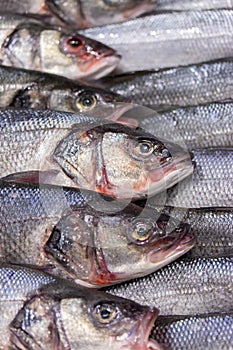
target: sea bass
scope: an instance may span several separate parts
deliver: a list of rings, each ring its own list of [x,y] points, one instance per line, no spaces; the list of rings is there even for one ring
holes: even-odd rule
[[[24,108],[37,109],[45,109],[65,111],[74,113],[78,112],[87,114],[96,117],[108,117],[116,120],[131,106],[126,103],[126,99],[117,94],[101,89],[95,88],[87,84],[77,82],[60,76],[37,71],[28,70],[4,66],[0,66],[0,107]]]
[[[205,258],[198,258],[191,260],[180,260],[172,263],[160,270],[148,276],[138,279],[110,287],[107,290],[112,294],[130,299],[140,303],[158,307],[161,315],[193,315],[217,312],[233,311],[233,257],[209,259]]]
[[[229,57],[233,55],[232,39],[233,27],[233,10],[213,10],[211,11],[194,11],[174,13],[167,13],[152,15],[118,24],[114,24],[102,27],[90,28],[81,32],[82,34],[109,45],[122,55],[122,59],[118,67],[119,71],[124,72],[128,72],[140,70],[164,68],[197,63],[205,61]]]
[[[151,110],[148,111],[149,116],[144,118],[136,119],[138,124],[140,127],[153,133],[161,135],[163,138],[171,140],[176,143],[183,144],[189,149],[216,147],[233,147],[233,102],[228,103],[214,103],[196,106],[178,108],[163,112],[157,112],[151,113]]]
[[[144,71],[118,75],[104,78],[101,81],[101,86],[110,90],[118,93],[125,97],[134,103],[148,106],[155,109],[159,109],[174,106],[187,106],[226,100],[233,99],[233,59],[223,59],[194,65],[182,66],[154,71]]]
[[[192,208],[224,207],[233,207],[233,152],[232,148],[210,148],[208,149],[201,149],[193,151],[193,160],[195,164],[195,168],[193,174],[182,181],[172,188],[161,194],[148,199],[148,205],[153,206],[164,206],[164,205],[177,207]]]
[[[86,349],[90,350],[97,349],[114,349],[145,350],[162,349],[155,340],[148,339],[151,329],[158,314],[157,309],[139,305],[133,302],[111,296],[105,293],[78,286],[60,278],[56,278],[41,271],[28,268],[5,264],[0,267],[0,299],[1,321],[0,328],[1,332],[0,343],[0,349],[41,349],[45,350],[52,349]]]
[[[6,12],[34,14],[47,21],[51,21],[58,24],[63,23],[63,25],[70,26],[74,28],[82,28],[118,22],[141,15],[156,8],[156,0],[98,0],[98,3],[94,0],[26,0],[19,7],[17,1],[13,0],[7,1],[3,0],[1,3],[1,11]]]
[[[72,114],[64,112],[27,110],[5,110],[0,112],[0,143],[1,147],[0,166],[0,177],[10,176],[11,180],[25,182],[37,182],[71,187],[75,186],[96,191],[116,197],[129,198],[138,198],[157,193],[173,185],[192,173],[193,167],[188,151],[176,144],[158,138],[138,128],[134,129],[115,123],[78,114]],[[11,175],[15,173],[25,173],[23,174]]]
[[[76,31],[68,31],[59,27],[45,26],[39,21],[18,15],[9,15],[0,14],[0,61],[3,65],[42,71],[57,74],[61,74],[68,78],[75,79],[86,78],[97,79],[109,73],[115,68],[119,61],[120,57],[114,50],[98,42],[92,40],[81,35]]]
[[[45,266],[52,265],[51,272],[62,277],[73,279],[77,282],[90,286],[106,285],[144,275],[156,270],[185,253],[194,245],[193,233],[189,236],[189,226],[165,214],[131,204],[127,205],[122,209],[112,206],[111,211],[111,202],[101,200],[96,193],[63,188],[39,186],[41,187],[1,183],[0,188],[0,259],[6,262]],[[108,205],[108,211],[102,207]]]
[[[159,341],[168,350],[228,350],[232,349],[233,343],[233,314],[229,312],[230,313],[199,315],[190,317],[174,316],[171,317],[167,316],[162,316],[157,319],[155,326],[152,331],[151,336]]]

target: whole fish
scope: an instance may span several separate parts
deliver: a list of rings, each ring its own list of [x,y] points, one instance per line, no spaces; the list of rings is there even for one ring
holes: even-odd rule
[[[39,15],[47,21],[51,21],[59,24],[60,23],[76,28],[82,28],[118,22],[143,14],[156,8],[156,4],[155,0],[98,0],[98,3],[94,0],[25,0],[19,7],[17,1],[13,0],[8,1],[2,0],[1,3],[1,12],[8,12]]]
[[[0,176],[16,181],[27,182],[37,182],[71,187],[75,186],[96,191],[121,198],[138,198],[160,192],[191,174],[193,170],[193,165],[191,161],[189,152],[180,146],[158,138],[138,128],[134,129],[115,123],[82,115],[63,112],[31,110],[9,110],[0,111],[0,143],[1,147],[0,164]]]
[[[233,56],[232,38],[231,34],[233,31],[233,10],[209,10],[205,11],[192,11],[175,13],[166,13],[148,16],[132,20],[119,24],[115,24],[83,30],[81,33],[96,40],[100,40],[107,45],[111,45],[118,53],[122,55],[122,59],[118,67],[119,71],[126,72],[141,70],[162,68],[199,63],[205,61],[229,57]]]
[[[0,14],[0,61],[3,65],[42,71],[57,74],[61,74],[68,78],[75,79],[86,78],[97,79],[109,73],[115,68],[119,61],[120,57],[114,50],[98,42],[92,40],[83,36],[76,31],[68,31],[59,27],[44,25],[37,20],[18,15]]]
[[[168,110],[170,111],[151,113],[151,110],[148,111],[149,115],[148,117],[135,119],[140,127],[153,133],[161,135],[163,138],[171,140],[176,143],[183,144],[189,149],[216,147],[229,147],[233,146],[233,102],[227,103],[214,103],[190,107],[184,107]]]
[[[212,259],[202,258],[198,258],[191,260],[182,260],[176,261],[148,276],[138,279],[106,288],[112,294],[133,300],[140,303],[158,307],[161,315],[193,315],[217,312],[233,311],[233,257],[227,257],[225,258],[216,258]]]
[[[193,160],[195,164],[195,168],[193,174],[177,184],[166,192],[148,199],[148,205],[162,206],[166,205],[169,206],[189,208],[224,207],[233,207],[233,152],[232,148],[211,148],[207,149],[201,149],[193,151]]]
[[[210,9],[232,9],[233,7],[233,1],[231,0],[220,0],[222,1],[216,0],[157,0],[156,3],[156,10],[159,11],[180,11]]]
[[[0,268],[0,299],[1,321],[0,328],[1,332],[0,343],[0,349],[39,349],[43,350],[54,349],[86,349],[90,350],[97,349],[126,349],[133,350],[162,349],[157,342],[148,338],[158,313],[157,309],[139,305],[130,301],[114,297],[102,292],[93,290],[73,284],[69,281],[54,277],[41,271],[23,267],[3,264]]]
[[[233,313],[224,313],[222,314],[215,314],[199,315],[190,317],[174,316],[171,317],[165,316],[158,317],[154,328],[153,328],[151,336],[161,342],[167,350],[229,350],[233,348]]]
[[[86,84],[73,81],[60,76],[37,71],[28,70],[4,66],[0,66],[0,107],[43,109],[57,110],[70,112],[74,113],[78,112],[85,113],[92,116],[99,117],[105,116],[117,120],[130,106],[123,97],[114,93],[90,86]]]
[[[141,105],[146,105],[152,108],[158,109],[165,108],[172,106],[181,106],[196,105],[230,99],[233,99],[233,59],[224,59],[211,62],[202,63],[195,65],[182,66],[154,71],[144,71],[118,75],[104,78],[101,81],[101,86],[110,90],[118,93],[125,97],[134,103]]]
[[[189,226],[177,221],[168,215],[155,212],[151,209],[141,208],[131,204],[122,209],[115,209],[106,201],[109,211],[100,208],[102,203],[95,193],[55,187],[41,187],[1,183],[0,188],[0,259],[5,262],[45,266],[52,265],[51,272],[62,277],[71,278],[80,283],[87,285],[107,285],[147,274],[161,267],[185,253],[194,245],[193,234],[189,236]]]

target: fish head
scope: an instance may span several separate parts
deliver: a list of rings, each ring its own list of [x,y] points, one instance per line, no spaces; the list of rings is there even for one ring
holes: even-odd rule
[[[68,349],[90,350],[94,349],[101,350],[105,349],[122,350],[160,350],[162,349],[155,340],[149,339],[149,335],[159,312],[156,308],[150,308],[146,306],[142,306],[132,301],[110,295],[106,293],[86,288],[76,288],[70,289],[68,285],[63,281],[66,291],[59,295],[54,295],[54,289],[49,293],[43,293],[30,298],[23,306],[13,321],[10,326],[10,344],[23,349],[27,343],[27,349],[33,349],[37,347],[43,350],[52,349]]]
[[[64,31],[49,28],[42,30],[40,43],[41,47],[41,64],[44,71],[64,76],[74,80],[83,78],[87,79],[97,79],[108,74],[116,67],[120,60],[120,56],[116,52],[116,51],[101,43],[86,37],[76,32],[67,33]]]
[[[127,19],[133,18],[140,15],[155,9],[156,5],[154,0],[99,0],[97,1],[90,0],[86,1],[81,1],[81,8],[83,15],[84,20],[82,24],[83,27],[93,27],[106,24],[121,22]]]
[[[120,124],[103,122],[99,121],[99,125],[79,125],[79,129],[73,129],[69,135],[61,140],[53,152],[53,160],[57,162],[65,174],[69,176],[79,187],[92,190],[115,197],[122,198],[139,198],[158,193],[172,186],[193,172],[193,166],[189,152],[178,145],[158,138],[146,132],[139,128],[134,129]]]
[[[54,262],[59,264],[59,269],[67,272],[70,277],[80,284],[91,286],[103,286],[113,284],[137,277],[143,276],[152,272],[167,264],[191,249],[194,244],[194,239],[193,235],[189,233],[189,226],[182,223],[177,223],[172,218],[165,214],[156,213],[151,209],[143,209],[133,204],[129,204],[123,210],[106,213],[90,207],[70,211],[61,218],[54,228],[46,244],[45,250],[54,260]]]

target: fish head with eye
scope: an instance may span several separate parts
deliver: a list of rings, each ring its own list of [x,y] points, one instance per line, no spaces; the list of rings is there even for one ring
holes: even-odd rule
[[[156,341],[149,338],[150,333],[158,314],[157,308],[150,308],[146,306],[142,306],[132,301],[121,298],[99,291],[81,287],[76,287],[70,288],[69,285],[63,282],[65,288],[67,289],[57,297],[53,290],[31,298],[25,304],[13,321],[10,326],[11,336],[11,345],[16,345],[20,348],[26,343],[28,348],[32,349],[38,347],[43,350],[52,349],[71,349],[88,350],[97,349],[101,350],[105,349],[122,350],[126,349],[131,350],[162,350],[162,348]]]
[[[62,217],[54,228],[46,244],[45,249],[48,255],[53,258],[55,263],[58,263],[59,270],[61,270],[79,283],[90,286],[102,286],[116,283],[148,274],[167,264],[191,249],[194,244],[194,238],[189,232],[189,226],[181,223],[177,224],[167,214],[160,215],[154,211],[149,209],[143,209],[130,203],[126,208],[118,212],[112,213],[99,212],[92,208],[74,211]]]
[[[53,158],[61,168],[79,187],[88,189],[120,198],[139,198],[161,192],[177,183],[192,173],[193,167],[189,152],[178,145],[155,137],[139,128],[133,129],[116,123],[111,124],[100,120],[97,126],[80,125],[78,130],[74,128],[71,133],[58,144],[53,153]]]

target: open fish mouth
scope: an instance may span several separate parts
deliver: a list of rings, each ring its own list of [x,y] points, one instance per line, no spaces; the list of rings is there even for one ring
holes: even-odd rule
[[[81,68],[81,75],[83,72],[83,76],[88,79],[95,79],[95,80],[99,79],[112,72],[117,66],[120,61],[121,57],[121,56],[117,54],[113,54],[112,52],[110,53],[105,53],[102,55],[95,58],[84,63]]]

